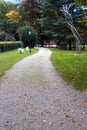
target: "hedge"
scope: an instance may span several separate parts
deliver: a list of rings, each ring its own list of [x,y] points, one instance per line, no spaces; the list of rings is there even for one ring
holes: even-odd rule
[[[0,45],[0,52],[2,52],[14,49],[21,47],[21,43],[22,45],[21,41],[6,41],[2,42],[1,40]]]

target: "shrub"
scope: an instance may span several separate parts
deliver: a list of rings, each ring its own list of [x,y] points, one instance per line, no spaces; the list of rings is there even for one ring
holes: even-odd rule
[[[8,42],[4,41],[6,42],[0,42],[0,52],[3,52],[9,50],[15,49],[21,47],[21,42],[19,41],[6,41]]]
[[[0,41],[5,41],[6,35],[6,33],[4,32],[0,32]]]
[[[5,40],[6,41],[16,41],[16,40],[12,35],[8,34],[7,33]]]
[[[19,30],[19,34],[21,42],[22,40],[23,46],[24,47],[28,46],[31,47],[29,46],[34,47],[36,42],[36,41],[38,37],[38,35],[35,29],[31,26],[23,26],[25,27],[21,27]],[[30,30],[31,34],[29,36],[29,32]]]

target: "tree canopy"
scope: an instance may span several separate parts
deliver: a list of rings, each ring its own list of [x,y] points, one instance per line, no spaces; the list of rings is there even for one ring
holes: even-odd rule
[[[63,40],[65,41],[64,39],[66,39],[66,41],[74,37],[75,38],[77,43],[76,44],[77,47],[80,51],[80,43],[82,42],[77,40],[79,36],[79,40],[81,40],[81,38],[73,23],[74,23],[73,18],[72,16],[75,15],[75,21],[77,16],[80,19],[83,15],[82,16],[81,15],[81,12],[77,12],[78,15],[76,16],[74,13],[75,5],[75,3],[79,3],[79,1],[69,0],[54,0],[56,1],[51,0],[47,0],[47,1],[41,3],[41,17],[40,21],[41,27],[42,28],[41,33],[45,35],[45,39],[49,38],[50,39],[54,39],[58,41],[58,42],[62,42]],[[66,22],[69,25],[67,26],[66,27]],[[79,17],[80,15],[81,17],[80,17]],[[73,29],[74,27],[74,31]]]
[[[82,24],[79,24],[84,22],[85,24],[83,24],[85,29],[86,23],[85,21],[86,12],[83,12],[82,7],[82,5],[87,5],[87,1],[86,0],[82,1],[84,0],[39,0],[41,1],[35,0],[17,0],[21,2],[18,4],[7,2],[6,2],[3,0],[1,0],[0,3],[0,30],[3,31],[7,33],[12,33],[14,36],[14,34],[18,29],[21,26],[30,25],[34,27],[39,33],[43,40],[55,40],[56,42],[57,43],[63,45],[65,40],[65,43],[70,43],[71,40],[73,43],[74,39],[72,33],[70,30],[69,26],[67,26],[67,21],[69,21],[64,18],[66,17],[65,14],[63,12],[64,6],[69,8],[69,13],[72,15],[73,23],[77,28],[83,37],[81,30],[80,32],[80,27],[82,27]],[[87,33],[85,33],[84,38],[86,34]]]

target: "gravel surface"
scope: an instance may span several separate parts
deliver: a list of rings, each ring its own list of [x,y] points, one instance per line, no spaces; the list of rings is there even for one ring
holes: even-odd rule
[[[67,85],[59,75],[54,68],[52,64],[49,59],[51,54],[51,51],[45,48],[39,48],[39,52],[38,53],[26,58],[15,64],[11,70],[7,71],[5,75],[0,83],[0,130],[87,130],[87,91],[81,92],[74,90],[72,86],[71,85]]]

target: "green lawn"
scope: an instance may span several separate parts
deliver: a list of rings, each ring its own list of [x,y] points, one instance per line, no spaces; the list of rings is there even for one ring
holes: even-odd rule
[[[8,51],[1,53],[0,54],[0,78],[4,75],[5,71],[6,70],[7,70],[13,66],[16,62],[24,58],[25,57],[26,57],[35,53],[39,51],[36,49],[32,49],[32,52],[30,53],[25,50],[24,54],[18,54],[18,50],[16,49],[17,50]]]
[[[51,58],[51,60],[56,69],[60,72],[60,76],[61,74],[65,80],[69,83],[72,83],[75,88],[79,90],[83,90],[87,89],[87,53],[86,49],[84,52],[81,52],[85,55],[81,56],[77,56],[73,55],[77,52],[73,51],[61,51],[56,48],[55,49],[51,49],[52,53],[53,51]]]

